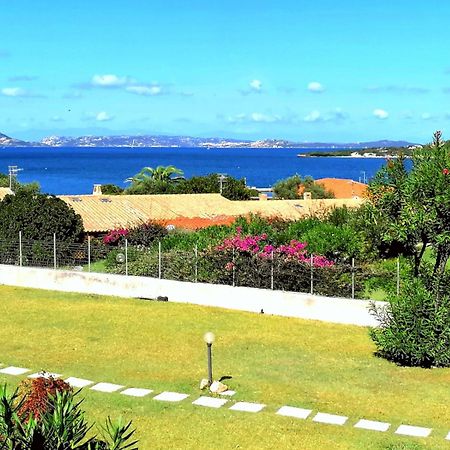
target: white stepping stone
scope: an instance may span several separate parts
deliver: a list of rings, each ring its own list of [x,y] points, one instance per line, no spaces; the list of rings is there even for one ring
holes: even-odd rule
[[[120,392],[120,394],[136,397],[143,397],[153,392],[154,391],[149,389],[135,388],[129,388]]]
[[[219,408],[223,406],[224,404],[228,402],[228,400],[219,398],[208,397],[206,396],[202,396],[193,402],[194,406],[195,405],[214,408]]]
[[[314,418],[312,420],[315,422],[337,425],[344,425],[348,419],[348,417],[318,412]]]
[[[354,426],[355,428],[359,428],[369,430],[384,432],[388,430],[391,424],[382,422],[363,419],[360,419]]]
[[[311,414],[312,410],[288,406],[283,406],[278,410],[276,414],[283,416],[293,417],[301,419],[305,419]]]
[[[228,409],[236,411],[242,411],[256,413],[262,410],[265,406],[264,404],[253,403],[247,402],[238,402]]]
[[[90,389],[93,390],[101,392],[111,393],[119,390],[120,389],[124,388],[124,386],[110,383],[102,382],[99,383],[91,387]]]
[[[450,432],[449,432],[446,437],[445,439],[448,440],[450,440]]]
[[[432,430],[432,429],[428,428],[412,426],[408,425],[400,425],[395,432],[395,434],[399,434],[404,435],[418,437],[425,437],[429,436]]]
[[[180,393],[165,391],[158,395],[153,398],[155,400],[173,402],[179,402],[190,396],[188,394],[184,394]]]
[[[10,366],[0,370],[0,373],[11,375],[21,375],[27,372],[30,372],[30,370],[28,369],[12,366]]]
[[[232,390],[228,390],[226,391],[225,391],[221,393],[218,394],[220,395],[227,396],[231,396],[230,397],[236,394],[236,391]]]
[[[82,388],[94,383],[94,381],[73,377],[70,377],[65,380],[70,386],[78,388]]]
[[[40,371],[42,372],[35,373],[28,376],[28,378],[33,379],[39,378],[43,378],[47,379],[51,377],[52,378],[58,378],[62,375],[61,374],[51,373],[52,372]]]

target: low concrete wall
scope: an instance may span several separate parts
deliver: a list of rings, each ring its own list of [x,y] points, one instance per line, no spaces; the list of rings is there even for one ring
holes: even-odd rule
[[[376,320],[369,314],[367,301],[325,297],[292,292],[276,291],[252,288],[163,280],[147,277],[140,277],[95,273],[90,273],[0,265],[0,284],[62,291],[141,298],[155,298],[159,296],[167,296],[170,301],[254,312],[263,311],[268,314],[363,326],[377,326]]]

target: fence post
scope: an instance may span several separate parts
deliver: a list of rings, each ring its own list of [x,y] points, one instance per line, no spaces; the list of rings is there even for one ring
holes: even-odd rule
[[[55,271],[57,268],[57,264],[56,247],[56,233],[54,233],[53,236],[53,251],[54,267]]]
[[[274,290],[274,252],[272,249],[271,256],[271,290]]]
[[[396,269],[397,275],[397,284],[396,288],[397,294],[398,296],[400,292],[400,259],[398,256],[397,261],[397,271]]]
[[[162,254],[161,245],[161,241],[159,241],[158,244],[158,278],[161,279],[162,275]]]
[[[125,275],[128,276],[128,241],[129,240],[125,239]]]
[[[235,287],[235,250],[233,247],[232,264],[232,286]]]
[[[313,265],[313,254],[311,254],[310,259],[310,292],[311,296],[313,294],[314,286],[314,282]]]
[[[22,231],[19,231],[19,264],[21,268],[23,264],[22,241]]]
[[[88,235],[88,272],[91,272],[91,237],[92,236]]]
[[[194,280],[196,284],[198,281],[198,245],[196,244],[194,249],[195,257],[195,269]]]
[[[355,297],[355,262],[354,258],[352,258],[351,275],[351,279],[352,287],[351,285],[352,290],[352,294],[351,298],[354,299]]]

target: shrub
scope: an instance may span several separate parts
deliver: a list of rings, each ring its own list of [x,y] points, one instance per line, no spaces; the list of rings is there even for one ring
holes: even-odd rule
[[[130,245],[137,245],[147,247],[151,246],[154,242],[160,240],[165,237],[168,233],[167,229],[163,226],[155,222],[147,222],[135,227],[128,230],[127,238]]]
[[[308,248],[310,252],[322,254],[328,257],[340,258],[345,260],[353,257],[357,257],[361,254],[363,247],[363,243],[359,234],[353,229],[348,226],[337,226],[330,223],[322,222],[301,235],[301,239],[309,243]]]
[[[334,194],[328,191],[320,184],[316,184],[313,178],[308,176],[304,177],[304,178],[297,174],[295,175],[279,181],[273,186],[273,190],[277,198],[286,199],[298,199],[303,198],[303,192],[310,192],[313,199],[330,198],[334,198]]]
[[[378,308],[375,304],[371,304],[371,312],[380,323],[380,327],[371,329],[370,335],[377,347],[377,354],[401,365],[427,367],[425,368],[450,366],[450,297],[446,295],[438,295],[430,289],[425,286],[423,280],[415,279],[405,284],[401,296],[391,295],[387,306]]]
[[[57,378],[49,377],[40,377],[30,380],[24,380],[19,386],[19,396],[24,398],[18,413],[25,418],[31,416],[36,419],[39,419],[44,413],[49,412],[52,405],[49,401],[49,397],[55,397],[57,393],[69,392],[73,392],[71,386],[63,380]]]
[[[77,400],[72,392],[64,387],[60,389],[65,383],[61,380],[54,379],[46,383],[41,380],[25,388],[21,395],[17,389],[12,394],[8,393],[6,385],[0,387],[0,448],[4,449],[25,450],[119,450],[137,450],[137,441],[132,441],[135,430],[131,430],[131,422],[123,424],[120,420],[114,424],[108,416],[106,424],[102,429],[102,440],[92,435],[92,425],[88,424],[85,418],[85,413],[81,408],[82,400]],[[39,384],[38,402],[31,402],[30,395],[37,393],[35,389]],[[22,411],[26,404],[34,404],[33,408]]]

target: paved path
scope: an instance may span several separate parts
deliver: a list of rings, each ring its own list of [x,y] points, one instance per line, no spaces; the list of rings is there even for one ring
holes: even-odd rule
[[[64,378],[66,382],[75,388],[88,388],[95,391],[106,393],[115,393],[132,397],[144,397],[155,394],[152,399],[156,401],[176,403],[184,401],[192,396],[185,393],[167,391],[156,393],[150,389],[138,388],[104,382],[97,382],[72,376]],[[207,395],[203,395],[190,402],[195,406],[210,408],[220,408],[225,407],[230,410],[251,413],[257,413],[265,409],[267,405],[258,403],[232,400],[233,391],[226,391],[218,397],[211,397]],[[348,417],[303,408],[296,406],[285,405],[278,408],[275,414],[282,416],[304,420],[311,419],[313,422],[338,426],[350,425]],[[39,372],[31,373],[30,369],[12,366],[6,367],[0,363],[0,374],[15,376],[25,376],[29,378],[46,377],[61,377],[60,374],[49,372]],[[362,418],[351,425],[356,428],[383,433],[393,430],[390,423],[377,421],[366,418]],[[409,424],[402,424],[395,429],[394,433],[399,435],[426,438],[431,435],[433,429]],[[450,431],[444,439],[450,441]]]

